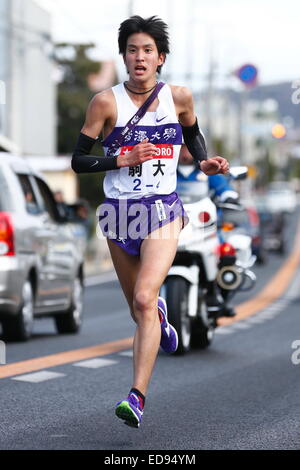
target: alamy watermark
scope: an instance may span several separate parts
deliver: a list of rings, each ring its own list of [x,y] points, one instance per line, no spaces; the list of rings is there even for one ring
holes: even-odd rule
[[[300,340],[294,340],[291,346],[293,350],[294,349],[296,350],[292,353],[291,360],[294,365],[299,365],[300,363]]]
[[[6,103],[6,86],[4,81],[0,80],[0,105],[5,105]]]
[[[0,365],[6,364],[6,346],[4,342],[0,340]]]
[[[296,90],[292,93],[291,100],[293,104],[299,104],[300,102],[300,79],[298,79],[293,81],[291,86],[293,90],[294,89]]]
[[[153,239],[173,239],[179,236],[177,225],[169,223],[180,217],[181,222],[181,226],[186,225],[188,216],[184,211],[182,204],[178,199],[169,204],[159,199],[153,203],[146,206],[138,201],[135,203],[127,204],[126,200],[120,200],[116,203],[104,202],[98,208],[96,214],[100,222],[97,226],[96,232],[99,239],[107,237],[125,243],[126,239],[135,240],[147,238],[149,237]],[[164,224],[164,230],[157,230],[157,229]]]

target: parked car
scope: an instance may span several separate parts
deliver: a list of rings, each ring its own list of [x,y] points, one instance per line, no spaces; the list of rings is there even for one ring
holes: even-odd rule
[[[265,247],[264,240],[264,234],[261,223],[258,211],[253,201],[252,203],[248,205],[246,209],[247,211],[249,223],[249,232],[252,238],[252,252],[257,258],[257,262],[260,264],[266,264],[268,256],[267,251]]]
[[[263,233],[261,229],[260,221],[255,205],[252,201],[242,201],[240,210],[238,212],[237,210],[223,209],[223,218],[227,223],[232,225],[235,229],[236,233],[240,233],[250,235],[252,242],[251,244],[252,248],[252,253],[257,257],[257,262],[262,264],[267,261],[267,256],[263,240]]]
[[[267,199],[264,195],[261,195],[256,198],[256,205],[260,220],[261,231],[263,235],[264,245],[265,249],[270,251],[274,251],[280,254],[284,254],[286,250],[285,227],[287,226],[286,215],[283,211],[275,211],[270,210],[269,205]]]
[[[269,211],[273,213],[280,212],[293,213],[297,206],[297,196],[295,191],[289,187],[288,181],[284,187],[283,183],[275,182],[270,185],[265,197],[266,197],[266,204]]]
[[[8,340],[28,340],[32,333],[34,318],[42,316],[53,316],[58,333],[77,333],[80,329],[82,321],[83,299],[84,257],[85,244],[83,239],[79,240],[74,234],[74,225],[59,213],[53,194],[41,175],[31,169],[24,159],[0,152],[0,315],[3,337]]]

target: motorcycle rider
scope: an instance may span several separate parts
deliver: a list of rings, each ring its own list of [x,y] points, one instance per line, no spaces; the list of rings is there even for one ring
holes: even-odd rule
[[[238,201],[239,195],[229,183],[227,178],[224,175],[219,174],[215,175],[207,176],[210,193],[210,197],[214,201],[217,197],[219,201],[229,203],[237,203]],[[235,317],[235,312],[233,308],[228,306],[220,293],[216,280],[208,283],[207,282],[206,304],[209,313],[217,318],[222,316]],[[177,169],[177,184],[183,181],[197,181],[197,177],[201,171],[198,166],[194,163],[193,158],[185,144],[183,142],[179,156],[179,169],[180,171],[180,165],[189,165],[195,167],[186,177]]]

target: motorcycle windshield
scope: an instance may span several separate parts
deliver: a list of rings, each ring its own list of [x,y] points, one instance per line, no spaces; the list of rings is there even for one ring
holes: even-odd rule
[[[198,201],[208,196],[208,185],[207,181],[179,181],[177,184],[177,188],[176,190],[183,203],[193,203]]]

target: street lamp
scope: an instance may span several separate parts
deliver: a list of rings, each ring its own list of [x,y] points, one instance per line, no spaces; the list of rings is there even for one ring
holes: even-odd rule
[[[281,139],[285,137],[286,135],[286,129],[284,125],[279,123],[276,123],[272,128],[272,136],[276,139]]]

